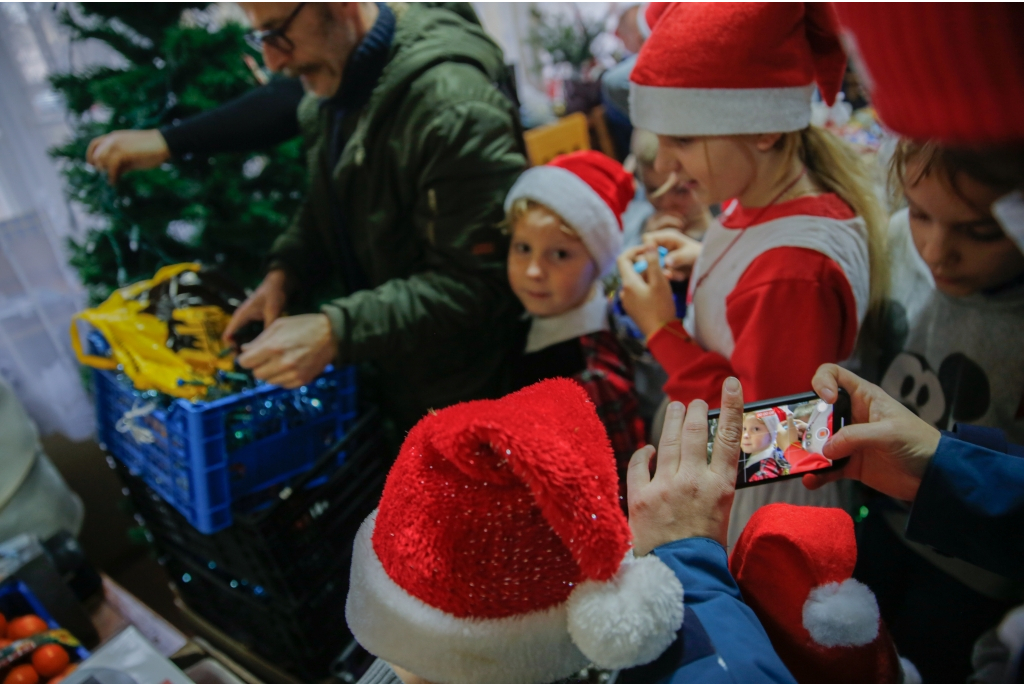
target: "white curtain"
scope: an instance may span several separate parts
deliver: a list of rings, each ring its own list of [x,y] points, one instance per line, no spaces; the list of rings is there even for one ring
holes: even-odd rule
[[[112,65],[118,58],[98,45],[70,46],[65,32],[55,20],[60,7],[51,3],[0,3],[0,374],[8,381],[43,433],[60,432],[77,441],[91,435],[94,423],[92,404],[82,386],[68,333],[71,315],[84,305],[84,291],[67,265],[63,241],[78,234],[86,218],[66,202],[56,164],[46,150],[69,136],[63,104],[47,83],[50,74],[101,62]]]

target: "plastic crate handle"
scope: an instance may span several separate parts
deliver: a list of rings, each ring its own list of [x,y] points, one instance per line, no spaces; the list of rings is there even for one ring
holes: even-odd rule
[[[376,407],[371,407],[341,438],[326,450],[317,460],[312,467],[291,486],[292,491],[301,490],[311,480],[318,476],[322,467],[344,449],[354,440],[367,430],[369,426],[375,423],[379,412]]]
[[[83,351],[80,337],[77,325],[77,320],[83,320],[81,313],[77,313],[72,316],[71,320],[69,333],[73,350],[80,363],[80,364],[103,370],[117,370],[118,363],[115,359],[91,354],[87,354]]]

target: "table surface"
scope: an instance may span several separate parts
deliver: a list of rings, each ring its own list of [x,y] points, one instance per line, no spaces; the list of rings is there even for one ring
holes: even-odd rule
[[[162,655],[169,657],[183,648],[188,641],[188,637],[109,577],[102,573],[104,598],[92,613],[91,617],[99,635],[101,644],[120,632],[131,624],[149,640]]]

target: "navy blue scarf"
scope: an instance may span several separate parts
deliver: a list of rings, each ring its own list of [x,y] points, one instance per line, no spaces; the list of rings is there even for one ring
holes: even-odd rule
[[[321,102],[321,106],[329,105],[335,108],[329,148],[330,171],[335,168],[348,140],[343,131],[343,121],[349,113],[358,111],[367,103],[389,59],[396,23],[394,13],[385,3],[377,3],[379,14],[373,26],[352,54],[344,70],[337,94]],[[331,200],[336,232],[338,236],[343,279],[350,293],[369,288],[370,283],[356,258],[346,223],[342,200],[332,190]]]

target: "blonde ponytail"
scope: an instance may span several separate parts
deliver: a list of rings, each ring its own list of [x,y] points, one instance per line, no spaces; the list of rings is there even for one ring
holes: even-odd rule
[[[813,180],[824,189],[835,194],[845,201],[866,224],[870,274],[870,291],[868,315],[862,327],[862,337],[870,338],[880,329],[882,313],[889,292],[888,221],[874,190],[871,176],[866,165],[852,148],[833,134],[813,125],[802,130],[785,135],[782,140],[784,150],[791,155],[798,155]]]

